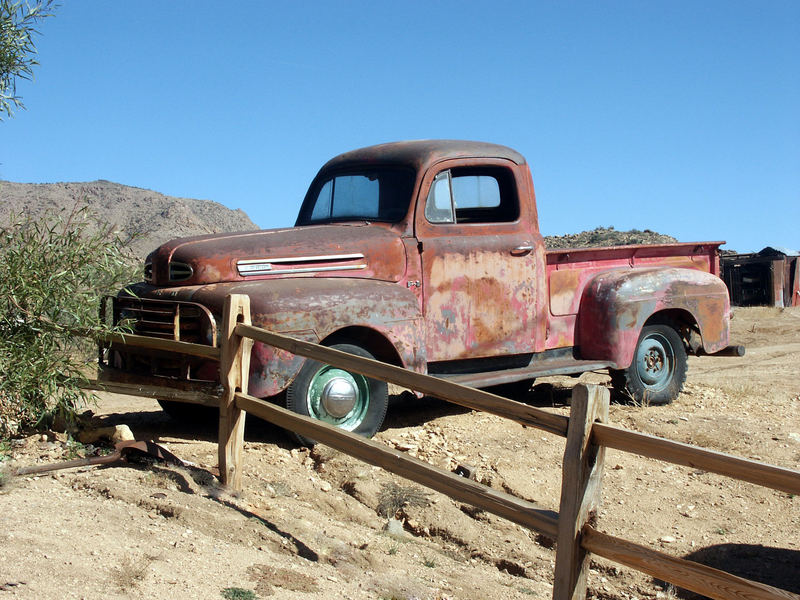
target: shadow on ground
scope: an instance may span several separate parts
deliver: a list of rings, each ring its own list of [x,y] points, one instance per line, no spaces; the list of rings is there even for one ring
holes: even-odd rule
[[[158,442],[164,438],[192,439],[216,443],[218,432],[218,409],[189,404],[177,406],[172,416],[161,410],[132,410],[107,414],[102,417],[103,425],[111,425],[128,424],[137,439],[146,439]],[[419,398],[408,391],[390,397],[388,410],[382,430],[422,426],[426,423],[442,417],[468,413],[471,409],[430,396]],[[536,407],[556,407],[569,405],[572,390],[544,382],[511,399]],[[263,420],[249,416],[247,420],[245,439],[249,442],[272,443],[284,448],[297,447],[284,430]]]
[[[128,425],[137,439],[146,439],[158,442],[164,438],[190,439],[216,443],[218,439],[218,409],[197,406],[196,414],[177,418],[172,417],[162,410],[148,410],[111,413],[103,416],[103,424],[111,426],[121,424]],[[245,441],[275,444],[285,448],[293,447],[283,429],[257,418],[250,416],[246,422]]]
[[[737,576],[794,593],[800,593],[800,551],[759,545],[741,544],[721,544],[707,547],[687,555],[684,558]],[[678,590],[678,597],[687,600],[699,600],[707,597],[684,590]]]
[[[427,396],[420,398],[409,392],[404,393],[391,397],[383,429],[390,429],[422,426],[426,423],[438,418],[468,413],[471,409],[435,397]],[[571,395],[571,389],[558,387],[548,383],[536,385],[526,392],[508,398],[528,405],[542,408],[568,405]],[[498,393],[494,390],[489,389],[493,393]]]

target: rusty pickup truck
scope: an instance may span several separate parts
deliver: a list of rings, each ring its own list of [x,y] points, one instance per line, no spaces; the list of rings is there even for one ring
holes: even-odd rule
[[[225,296],[232,293],[250,295],[253,325],[475,387],[523,392],[536,377],[608,370],[613,385],[641,403],[669,403],[680,394],[687,372],[687,354],[714,354],[729,349],[729,294],[719,275],[718,242],[707,242],[546,251],[540,234],[532,178],[524,157],[510,148],[487,143],[433,140],[382,144],[341,154],[324,165],[310,184],[294,227],[177,239],[161,245],[145,260],[144,281],[114,299],[114,318],[133,320],[135,333],[214,345]],[[252,352],[249,394],[283,400],[288,408],[366,436],[376,433],[387,411],[387,384],[257,343]],[[218,380],[218,364],[200,359],[160,355],[128,347],[112,349],[107,361],[121,373],[202,381]],[[169,412],[192,406],[161,402]]]

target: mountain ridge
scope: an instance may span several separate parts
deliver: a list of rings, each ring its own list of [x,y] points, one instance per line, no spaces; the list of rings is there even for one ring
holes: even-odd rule
[[[68,214],[77,206],[86,205],[101,221],[114,226],[125,239],[130,239],[129,247],[137,257],[142,258],[161,244],[174,238],[234,231],[250,231],[259,229],[242,209],[230,209],[215,201],[170,196],[151,190],[100,179],[88,182],[20,183],[0,180],[0,205],[2,212],[0,223],[7,224],[11,215],[24,212],[48,222],[54,221],[59,214]]]

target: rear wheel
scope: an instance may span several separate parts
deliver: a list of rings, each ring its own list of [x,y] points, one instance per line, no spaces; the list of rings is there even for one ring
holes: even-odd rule
[[[628,368],[620,370],[611,370],[612,384],[617,391],[629,395],[636,403],[655,405],[662,405],[670,403],[678,397],[685,381],[688,366],[686,351],[683,342],[675,329],[667,324],[654,324],[643,327],[639,338],[632,363]]]
[[[295,379],[286,390],[286,407],[296,413],[311,417],[365,437],[372,437],[379,429],[383,422],[388,406],[388,387],[386,383],[337,367],[309,359],[305,363]],[[370,352],[360,346],[344,343],[331,345],[332,348],[367,358],[375,358]],[[291,436],[302,444],[310,446],[315,444],[314,440],[292,432]]]

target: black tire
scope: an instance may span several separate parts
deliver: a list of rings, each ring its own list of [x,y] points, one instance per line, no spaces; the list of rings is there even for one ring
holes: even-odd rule
[[[192,403],[164,400],[158,400],[159,405],[169,417],[176,421],[186,423],[209,422],[218,417],[218,409],[213,407],[205,406]]]
[[[308,359],[286,391],[286,408],[296,413],[315,418],[368,438],[372,437],[380,428],[384,420],[388,405],[388,387],[387,383],[313,360]],[[359,346],[347,343],[337,343],[329,347],[367,358],[375,358],[370,352]],[[312,439],[289,431],[290,436],[302,445],[313,446],[316,442]]]
[[[675,329],[667,324],[654,324],[643,327],[635,350],[633,362],[628,368],[619,370],[610,370],[612,384],[616,391],[633,399],[634,402],[644,405],[665,405],[675,400],[683,389],[688,367],[686,350],[682,340]]]

